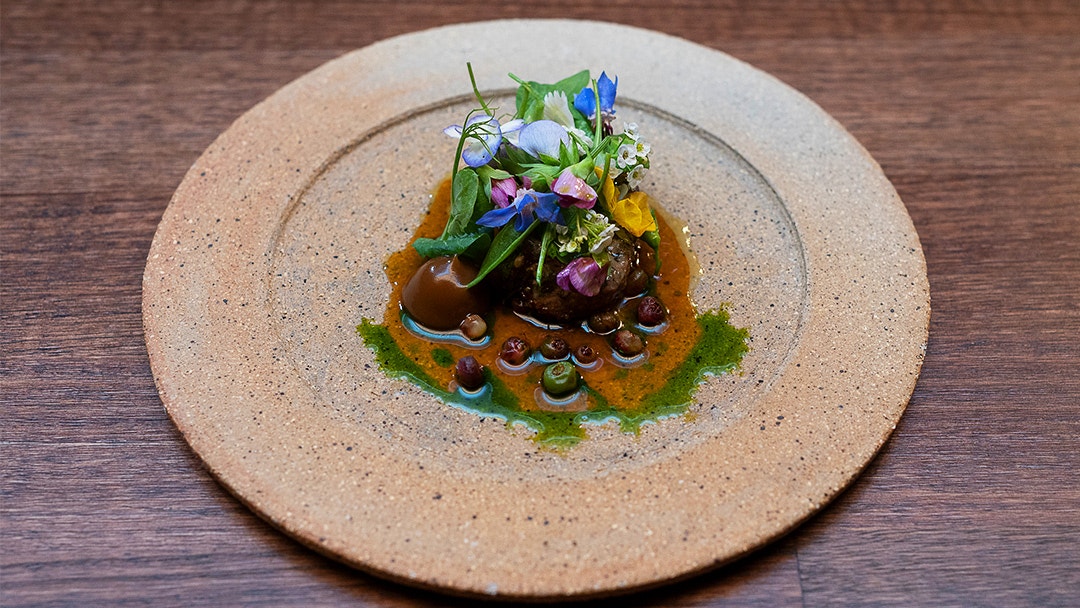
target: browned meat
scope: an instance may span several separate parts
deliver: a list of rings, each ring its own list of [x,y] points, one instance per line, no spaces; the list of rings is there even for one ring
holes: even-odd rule
[[[654,264],[652,256],[639,256],[637,243],[619,238],[613,239],[607,250],[610,261],[606,268],[606,278],[597,296],[586,296],[574,291],[565,291],[556,284],[556,275],[566,266],[551,255],[545,261],[540,285],[535,280],[541,242],[539,238],[528,238],[512,258],[503,264],[502,272],[492,274],[494,295],[507,300],[515,311],[543,322],[564,325],[577,323],[596,313],[613,309],[627,296],[637,295],[642,288],[638,279],[640,272],[632,279],[635,270],[644,262]],[[651,248],[642,242],[644,249],[651,253]],[[628,287],[634,289],[634,293],[628,293]]]

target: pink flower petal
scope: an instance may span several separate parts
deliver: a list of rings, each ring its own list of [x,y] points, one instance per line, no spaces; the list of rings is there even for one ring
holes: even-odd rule
[[[569,168],[562,171],[552,186],[552,191],[559,195],[565,201],[575,206],[586,209],[592,208],[595,204],[597,197],[596,191],[582,179],[574,175]]]
[[[512,178],[505,179],[500,179],[492,180],[492,191],[491,195],[492,201],[498,208],[506,208],[517,195],[518,187],[516,181]]]
[[[597,295],[602,287],[605,277],[604,269],[590,257],[581,257],[575,259],[557,274],[556,281],[559,287],[566,291],[573,290],[590,297]]]

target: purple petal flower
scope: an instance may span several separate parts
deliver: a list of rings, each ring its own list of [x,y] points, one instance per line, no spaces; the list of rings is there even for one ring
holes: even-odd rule
[[[518,137],[521,130],[526,124],[523,119],[514,119],[502,124],[500,128],[505,141],[517,146],[518,141]]]
[[[498,179],[492,180],[492,187],[491,198],[493,203],[499,208],[504,208],[508,206],[516,195],[518,188],[516,180],[512,178]]]
[[[606,275],[603,268],[590,257],[586,256],[574,259],[562,270],[557,274],[556,282],[559,287],[566,291],[574,290],[586,296],[592,297],[599,293]]]
[[[598,194],[584,180],[574,175],[571,170],[568,168],[562,171],[552,186],[552,191],[560,196],[564,203],[586,209],[591,209],[595,204]]]
[[[503,128],[494,117],[484,114],[479,114],[469,119],[464,128],[459,125],[453,125],[446,127],[443,131],[446,135],[456,138],[461,138],[463,130],[468,130],[467,138],[462,153],[462,158],[469,167],[480,167],[491,161],[503,141]],[[510,131],[516,131],[522,127],[516,119],[506,124]]]
[[[570,145],[570,138],[565,128],[554,121],[546,120],[539,120],[528,124],[521,128],[518,137],[518,147],[535,158],[539,158],[541,154],[554,158],[558,158],[561,144]]]

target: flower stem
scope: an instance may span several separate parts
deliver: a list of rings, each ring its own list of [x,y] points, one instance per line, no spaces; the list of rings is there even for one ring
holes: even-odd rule
[[[543,268],[549,246],[553,236],[554,228],[554,224],[548,224],[543,235],[541,244],[536,273],[536,281],[537,285],[541,285]]]
[[[471,62],[467,62],[467,68],[474,94],[481,107],[488,116],[492,116],[492,113],[483,98],[478,89],[471,64]]]
[[[601,105],[599,89],[597,81],[593,78],[592,83],[593,89],[596,93],[595,98],[595,132],[594,141],[601,141],[602,127]]]

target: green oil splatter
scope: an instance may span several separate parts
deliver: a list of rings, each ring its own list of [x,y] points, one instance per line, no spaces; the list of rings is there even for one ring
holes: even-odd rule
[[[610,420],[616,420],[624,433],[639,433],[641,424],[684,413],[693,401],[693,396],[706,376],[723,374],[735,370],[747,350],[748,331],[731,326],[726,311],[720,310],[699,315],[696,320],[701,330],[701,337],[684,360],[670,376],[666,384],[654,392],[643,396],[640,407],[630,410],[618,410],[610,406],[607,399],[592,387],[583,384],[591,408],[586,412],[524,411],[520,408],[520,400],[498,377],[485,370],[486,386],[475,393],[449,392],[402,351],[387,329],[366,319],[356,328],[366,345],[374,351],[378,365],[389,376],[407,379],[446,403],[483,415],[495,416],[504,420],[509,428],[519,423],[536,432],[535,440],[547,446],[560,449],[569,448],[586,437],[584,425],[602,424]],[[445,367],[453,365],[453,356],[444,349],[435,349],[431,354],[438,365]]]
[[[701,337],[678,368],[673,372],[664,386],[643,398],[641,410],[647,411],[653,408],[682,405],[684,410],[692,401],[693,394],[708,375],[720,375],[735,369],[748,349],[746,343],[749,337],[748,330],[736,328],[731,325],[726,311],[721,310],[700,315],[696,319],[701,329]]]

